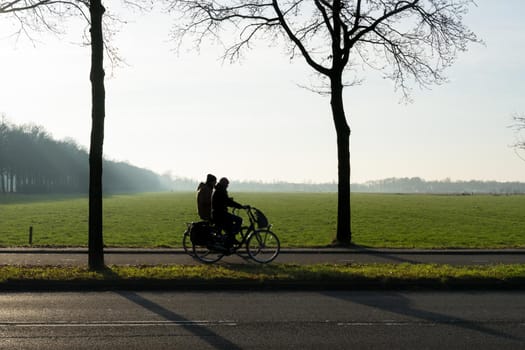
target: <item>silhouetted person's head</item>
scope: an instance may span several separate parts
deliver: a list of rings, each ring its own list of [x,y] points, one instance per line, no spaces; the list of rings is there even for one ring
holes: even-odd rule
[[[209,186],[214,186],[216,184],[217,180],[215,176],[211,174],[208,174],[206,180],[206,184],[211,185]]]
[[[229,184],[229,180],[226,178],[224,177],[220,179],[217,185],[218,186],[225,189],[227,188]]]

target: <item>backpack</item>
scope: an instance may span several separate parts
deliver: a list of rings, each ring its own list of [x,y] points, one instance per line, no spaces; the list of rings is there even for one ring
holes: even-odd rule
[[[259,229],[265,228],[269,226],[269,222],[266,216],[259,210],[255,208],[253,208],[254,211],[255,221]]]

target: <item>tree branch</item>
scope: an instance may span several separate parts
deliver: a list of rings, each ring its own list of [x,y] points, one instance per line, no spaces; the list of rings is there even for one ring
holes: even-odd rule
[[[297,37],[293,32],[289,26],[276,0],[272,0],[272,3],[280,23],[283,28],[292,42],[298,47],[301,53],[309,65],[317,71],[322,74],[328,76],[331,74],[331,70],[314,61],[310,54],[306,49],[304,45]]]
[[[180,45],[184,36],[192,34],[197,36],[197,48],[205,37],[210,36],[220,40],[219,31],[233,26],[240,29],[240,37],[224,51],[232,60],[239,57],[243,48],[249,48],[251,42],[264,35],[272,42],[279,35],[284,35],[292,58],[299,52],[313,69],[322,76],[340,78],[354,58],[363,64],[381,70],[392,69],[387,74],[408,97],[408,78],[412,78],[422,87],[445,81],[442,75],[443,70],[452,64],[458,52],[466,50],[466,43],[480,41],[462,23],[461,15],[465,13],[472,0],[314,0],[313,3],[305,0],[240,0],[164,0],[171,3],[171,9],[181,9],[183,14],[180,18],[177,35]],[[374,59],[387,64],[375,64]]]
[[[353,33],[356,33],[354,37],[350,38],[350,45],[352,46],[364,36],[370,32],[374,31],[376,27],[390,18],[402,12],[415,7],[420,0],[413,0],[412,2],[406,1],[400,1],[395,4],[394,9],[390,11],[384,10],[384,14],[380,17],[374,20],[371,25],[358,32],[357,30],[353,32],[349,32],[349,35],[353,35]],[[404,6],[398,6],[404,3]],[[358,28],[355,25],[354,28]]]
[[[319,0],[314,0],[315,4],[321,13],[325,24],[326,24],[327,29],[331,36],[332,34],[333,36],[334,30],[331,24],[330,23],[330,18],[328,15],[324,6],[326,6],[324,1]]]

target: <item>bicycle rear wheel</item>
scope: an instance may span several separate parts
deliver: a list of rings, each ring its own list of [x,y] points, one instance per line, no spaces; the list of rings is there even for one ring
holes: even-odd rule
[[[250,234],[247,240],[247,251],[249,256],[255,261],[261,263],[268,263],[272,261],[276,258],[280,251],[280,243],[278,238],[273,232],[268,229],[261,230],[257,230]]]
[[[183,235],[182,243],[185,253],[191,256],[193,256],[193,251],[192,244],[190,236],[189,230],[186,230]]]
[[[217,250],[210,249],[208,246],[204,246],[198,245],[193,244],[193,250],[192,248],[193,253],[193,257],[204,263],[210,264],[219,261],[224,255],[224,253]]]

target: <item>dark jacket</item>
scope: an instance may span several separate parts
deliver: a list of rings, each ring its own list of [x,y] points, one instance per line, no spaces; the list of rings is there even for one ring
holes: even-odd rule
[[[202,220],[211,220],[212,202],[212,196],[213,186],[205,183],[201,183],[198,188],[197,197],[197,201],[198,213]]]
[[[214,219],[222,216],[221,214],[228,212],[228,207],[238,208],[239,209],[243,208],[243,206],[233,200],[233,198],[228,197],[228,192],[223,186],[217,185],[213,193],[212,198],[212,215]]]

